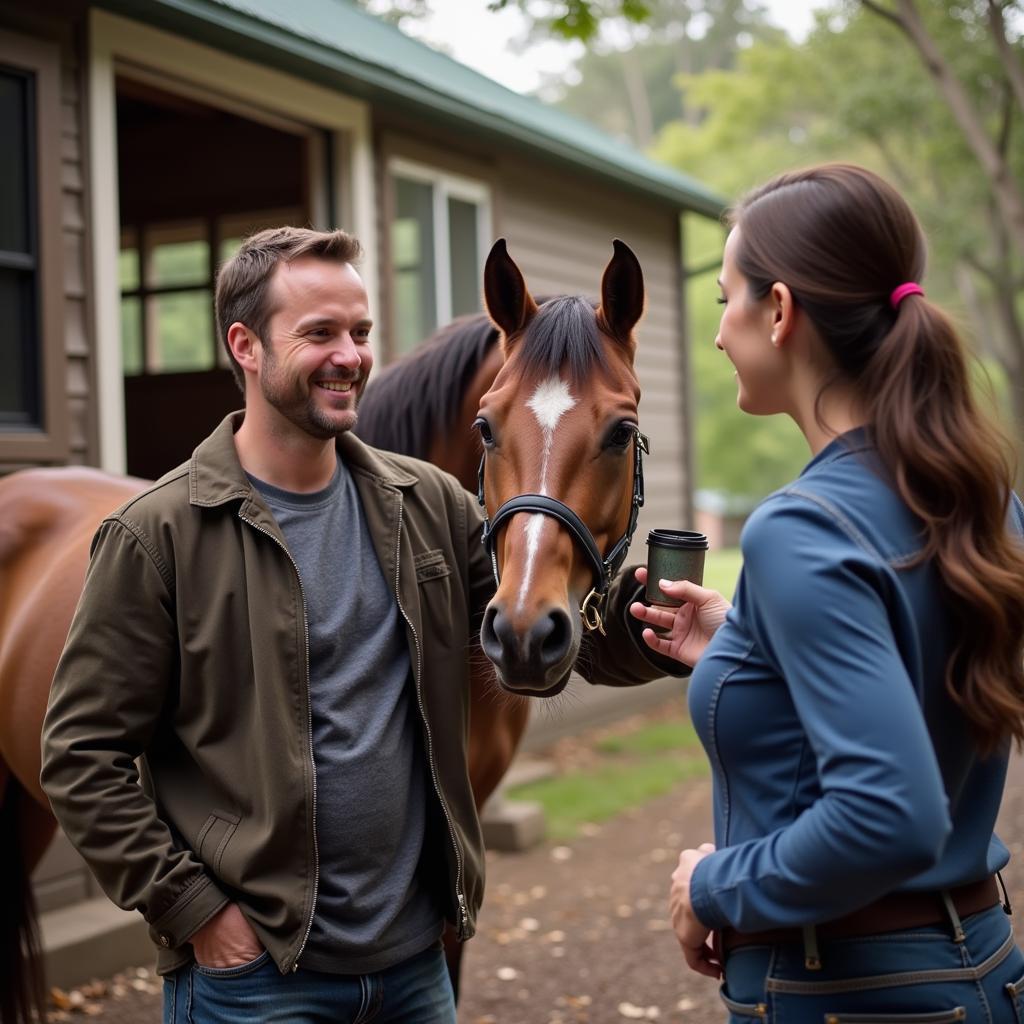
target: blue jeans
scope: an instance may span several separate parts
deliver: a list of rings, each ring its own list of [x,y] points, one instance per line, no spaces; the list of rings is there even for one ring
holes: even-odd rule
[[[267,952],[249,964],[223,969],[208,968],[193,964],[181,968],[165,979],[163,1024],[333,1024],[455,1024],[456,1017],[453,993],[440,944],[380,973],[361,975],[339,975],[300,969],[282,976]]]
[[[952,926],[933,926],[870,936],[819,941],[821,969],[807,970],[801,943],[739,947],[728,955],[721,994],[733,1024],[750,1024],[752,1019],[767,1024],[855,1024],[938,1024],[963,1020],[988,1024],[1024,1024],[1024,955],[1015,945],[1008,917],[999,905],[963,919],[965,942],[954,942]]]

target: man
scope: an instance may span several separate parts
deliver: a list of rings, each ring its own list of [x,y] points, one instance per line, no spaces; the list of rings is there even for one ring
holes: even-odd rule
[[[446,918],[464,939],[472,935],[483,889],[483,848],[466,766],[468,667],[465,655],[494,587],[476,504],[451,477],[422,462],[369,448],[350,433],[372,363],[367,295],[355,268],[360,245],[345,233],[281,228],[250,237],[217,277],[217,323],[245,397],[245,412],[230,415],[184,464],[107,518],[96,535],[85,590],[55,677],[44,729],[43,783],[60,822],[115,902],[142,911],[157,945],[168,1021],[354,1021],[453,1024],[454,1004],[438,941]],[[617,667],[640,680],[662,674],[633,638]],[[438,575],[448,576],[444,601],[431,596]]]

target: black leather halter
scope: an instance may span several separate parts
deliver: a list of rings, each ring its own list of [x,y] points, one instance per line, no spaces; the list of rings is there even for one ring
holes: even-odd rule
[[[625,532],[612,548],[607,556],[603,557],[589,529],[575,511],[559,500],[545,495],[530,493],[514,496],[500,505],[492,520],[487,515],[484,491],[485,450],[482,456],[478,472],[478,501],[484,512],[483,544],[491,559],[496,584],[500,584],[495,547],[496,534],[499,526],[518,513],[544,514],[556,519],[571,535],[586,555],[593,573],[594,585],[580,607],[583,623],[588,631],[597,630],[604,634],[601,608],[611,582],[624,561],[636,529],[639,512],[644,503],[644,485],[642,455],[650,451],[648,438],[637,427],[634,431],[634,459],[633,490],[629,522]]]

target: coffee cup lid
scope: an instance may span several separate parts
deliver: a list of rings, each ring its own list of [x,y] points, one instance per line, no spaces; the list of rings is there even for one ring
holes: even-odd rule
[[[647,539],[647,544],[669,548],[689,550],[706,550],[709,546],[707,537],[702,533],[693,531],[662,529],[654,529],[649,532]]]

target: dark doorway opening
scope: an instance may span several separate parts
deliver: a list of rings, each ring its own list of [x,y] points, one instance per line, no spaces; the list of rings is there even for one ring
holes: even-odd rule
[[[120,266],[122,359],[124,369],[127,472],[152,480],[183,461],[228,411],[243,405],[214,325],[213,286],[218,265],[235,252],[243,237],[266,226],[309,223],[311,167],[314,131],[300,126],[289,131],[128,77],[117,77],[117,118],[121,239]]]

